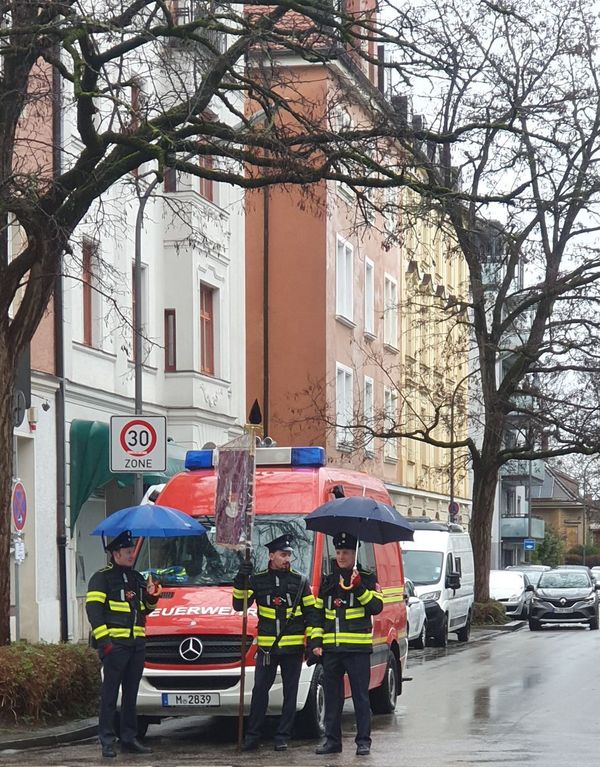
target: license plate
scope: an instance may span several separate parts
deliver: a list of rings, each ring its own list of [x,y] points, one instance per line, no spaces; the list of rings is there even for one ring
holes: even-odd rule
[[[210,707],[216,707],[220,706],[220,695],[217,693],[162,693],[162,706],[187,706]]]
[[[572,608],[566,607],[556,607],[555,606],[554,611],[558,613],[567,613],[572,612]]]

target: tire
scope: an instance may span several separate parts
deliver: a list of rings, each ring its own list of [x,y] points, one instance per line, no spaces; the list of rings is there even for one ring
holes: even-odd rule
[[[425,620],[422,627],[420,635],[416,638],[411,641],[411,646],[417,649],[424,649],[427,644],[427,621]]]
[[[599,628],[599,615],[600,614],[596,613],[595,617],[589,621],[589,624],[590,630],[598,630]]]
[[[324,733],[324,714],[325,710],[324,695],[324,687],[323,683],[324,675],[322,664],[319,663],[314,665],[314,670],[307,698],[303,709],[297,714],[295,728],[298,736],[308,738],[320,738]]]
[[[530,617],[528,621],[529,625],[529,629],[532,631],[539,631],[541,630],[541,626],[540,622]]]
[[[469,641],[471,628],[471,612],[470,610],[467,617],[467,621],[464,627],[456,631],[458,641],[464,643]]]
[[[370,691],[369,695],[371,709],[374,714],[386,714],[393,713],[396,707],[399,686],[398,681],[398,663],[393,652],[389,650],[387,665],[383,681],[380,686]]]
[[[446,647],[448,643],[448,632],[449,628],[448,623],[448,617],[449,616],[445,615],[441,626],[438,632],[434,637],[436,646],[441,647]]]

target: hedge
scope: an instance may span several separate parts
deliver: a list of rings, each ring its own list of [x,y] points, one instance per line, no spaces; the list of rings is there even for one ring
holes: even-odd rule
[[[92,715],[96,711],[100,683],[99,662],[96,653],[86,646],[73,644],[33,644],[20,642],[0,648],[0,721],[13,723],[23,721],[39,722]]]
[[[472,621],[473,625],[478,625],[482,626],[489,625],[502,625],[512,620],[506,614],[505,608],[503,604],[495,600],[491,600],[487,602],[475,602],[473,606]]]

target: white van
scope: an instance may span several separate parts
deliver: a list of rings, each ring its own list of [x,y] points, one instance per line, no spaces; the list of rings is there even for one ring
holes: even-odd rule
[[[415,531],[413,541],[402,543],[405,574],[414,583],[417,595],[425,602],[427,621],[427,637],[433,639],[438,646],[446,646],[449,632],[456,632],[459,641],[465,642],[469,639],[474,597],[474,563],[470,537],[459,525],[411,519]]]

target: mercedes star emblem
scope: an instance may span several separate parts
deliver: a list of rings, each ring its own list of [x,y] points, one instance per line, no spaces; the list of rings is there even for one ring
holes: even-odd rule
[[[198,660],[202,654],[203,650],[203,645],[200,639],[196,637],[188,637],[182,641],[179,647],[179,654],[185,661],[192,662]]]

